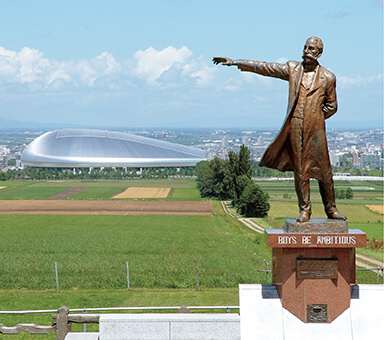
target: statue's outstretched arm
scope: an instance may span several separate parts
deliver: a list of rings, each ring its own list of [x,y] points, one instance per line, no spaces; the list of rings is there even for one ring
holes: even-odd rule
[[[264,62],[249,60],[233,60],[229,58],[225,57],[214,57],[212,60],[215,65],[221,64],[228,66],[237,66],[241,71],[245,71],[257,73],[261,75],[278,78],[285,80],[289,80],[288,64],[272,63]]]

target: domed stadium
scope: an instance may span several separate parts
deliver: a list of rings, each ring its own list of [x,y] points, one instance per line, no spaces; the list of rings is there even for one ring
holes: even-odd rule
[[[35,167],[149,167],[169,167],[194,166],[199,162],[206,159],[206,151],[204,150],[159,140],[127,133],[88,129],[61,129],[48,132],[35,139],[22,153],[21,160],[24,166]]]

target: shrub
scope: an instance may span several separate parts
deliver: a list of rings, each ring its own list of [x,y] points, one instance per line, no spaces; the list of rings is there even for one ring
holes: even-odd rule
[[[373,239],[369,239],[367,243],[367,246],[372,249],[375,250],[382,250],[383,248],[384,241],[383,243],[383,241],[379,241],[374,238]]]
[[[269,196],[267,192],[263,191],[257,184],[253,183],[247,185],[244,190],[237,204],[237,210],[239,213],[248,217],[266,217],[270,208],[269,200]]]

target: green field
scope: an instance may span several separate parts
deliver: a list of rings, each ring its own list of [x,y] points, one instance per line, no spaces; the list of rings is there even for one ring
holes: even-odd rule
[[[201,287],[236,287],[238,283],[251,282],[263,282],[265,276],[256,272],[258,268],[264,267],[264,259],[269,259],[271,253],[264,245],[260,245],[264,238],[251,232],[244,233],[242,229],[223,213],[218,213],[210,216],[96,216],[0,215],[0,236],[2,241],[0,245],[1,262],[0,267],[0,288],[5,289],[50,289],[55,287],[54,262],[58,263],[60,287],[64,289],[90,289],[103,288],[118,289],[127,286],[125,266],[129,261],[131,284],[133,288],[189,288],[195,286],[195,274],[194,261],[198,262],[200,282]]]

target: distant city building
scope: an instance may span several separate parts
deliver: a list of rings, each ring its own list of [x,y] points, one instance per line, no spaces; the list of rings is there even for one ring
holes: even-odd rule
[[[340,157],[344,154],[340,152],[331,152],[329,153],[331,165],[337,167],[341,166],[340,165]]]
[[[221,147],[223,148],[227,148],[229,146],[229,142],[227,136],[224,136],[221,141]]]
[[[361,166],[362,168],[373,169],[378,169],[382,168],[381,164],[381,159],[380,154],[362,154],[361,157]]]
[[[243,144],[248,147],[249,147],[250,142],[250,138],[246,136],[243,136],[242,139],[242,144]]]
[[[354,152],[352,155],[352,166],[355,167],[360,167],[361,163],[360,158],[357,152]]]
[[[264,145],[264,140],[262,136],[259,136],[257,140],[257,145]]]

